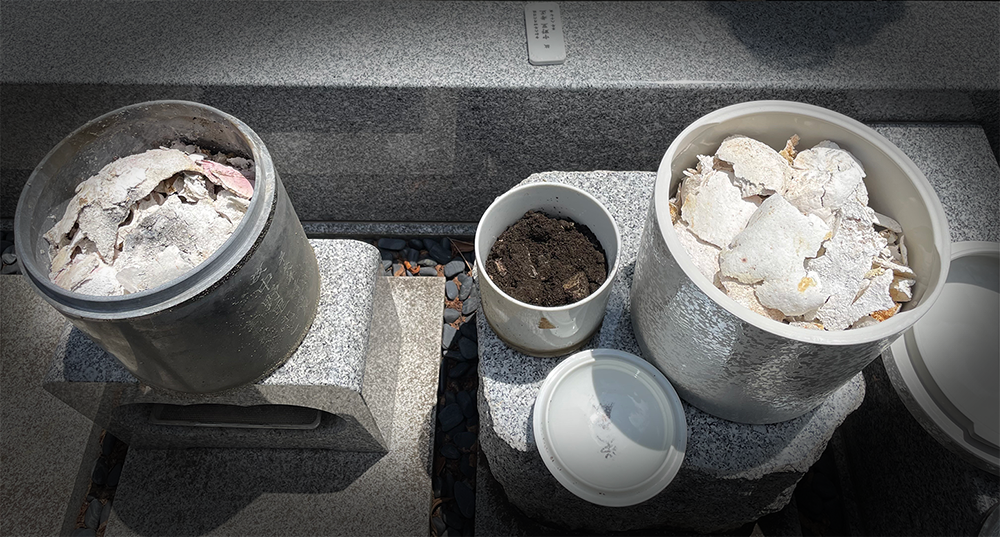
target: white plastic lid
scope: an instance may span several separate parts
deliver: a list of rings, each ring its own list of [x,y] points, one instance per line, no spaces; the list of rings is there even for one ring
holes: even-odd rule
[[[542,458],[549,470],[560,483],[577,496],[593,503],[606,506],[628,506],[647,500],[662,491],[675,476],[684,458],[687,435],[686,421],[680,399],[667,379],[650,363],[632,354],[612,349],[594,349],[579,352],[567,358],[551,371],[544,382],[535,402],[533,426],[536,443]]]
[[[995,473],[1000,461],[1000,334],[1000,244],[988,242],[960,242],[952,245],[952,258],[947,280],[940,296],[928,312],[891,346],[892,359],[906,387],[896,386],[897,391],[908,391],[914,399],[902,398],[928,432],[948,447],[969,453],[971,461]]]

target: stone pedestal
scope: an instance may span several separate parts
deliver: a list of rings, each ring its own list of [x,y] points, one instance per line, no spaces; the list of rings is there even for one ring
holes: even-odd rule
[[[321,296],[315,320],[300,346],[284,365],[255,383],[217,394],[203,395],[168,393],[142,384],[114,358],[73,327],[65,327],[43,388],[135,448],[237,447],[242,448],[318,448],[359,452],[388,452],[392,445],[390,421],[394,410],[400,342],[400,325],[387,279],[383,277],[379,252],[375,247],[355,240],[310,240],[320,266]],[[318,418],[311,423],[292,428],[279,415],[263,427],[235,427],[224,417],[213,427],[188,418],[157,420],[158,410],[176,411],[178,405],[220,405],[211,409],[237,416],[258,411],[290,410]]]
[[[796,483],[822,453],[836,428],[863,401],[865,386],[861,374],[854,377],[818,408],[799,418],[771,425],[748,425],[722,420],[684,403],[688,429],[687,453],[679,472],[670,485],[656,497],[635,506],[620,508],[601,507],[580,499],[559,484],[545,466],[538,453],[532,429],[532,408],[543,380],[561,358],[542,359],[523,355],[507,347],[491,330],[480,311],[478,318],[480,367],[479,406],[481,424],[479,442],[494,478],[500,483],[509,502],[531,518],[568,529],[603,532],[655,527],[700,532],[711,532],[734,528],[781,509],[790,499]],[[629,310],[629,296],[638,241],[656,176],[651,172],[597,172],[551,172],[530,176],[525,182],[548,181],[572,184],[593,194],[609,209],[619,225],[622,237],[621,269],[614,285],[603,325],[585,348],[615,348],[641,356],[632,332]],[[484,514],[497,511],[485,504],[477,507],[477,535],[491,534],[498,526]],[[481,495],[480,503],[494,495]]]

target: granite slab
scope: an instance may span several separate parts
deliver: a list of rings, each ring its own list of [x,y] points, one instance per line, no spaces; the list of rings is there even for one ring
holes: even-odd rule
[[[573,495],[553,478],[538,453],[532,427],[533,403],[544,379],[562,358],[535,358],[512,350],[497,337],[480,311],[477,315],[479,336],[480,382],[478,397],[481,423],[479,441],[494,478],[501,484],[509,501],[528,517],[571,530],[603,532],[652,528],[656,527],[701,532],[730,530],[786,506],[797,482],[822,453],[834,430],[864,398],[864,384],[859,373],[816,409],[799,418],[770,425],[745,425],[717,418],[684,402],[688,439],[684,461],[671,484],[656,497],[633,506],[614,508],[594,505]],[[646,213],[643,209],[651,197],[655,172],[549,172],[532,175],[522,183],[547,181],[571,184],[591,193],[608,208],[621,230],[621,270],[612,290],[602,327],[584,348],[614,348],[642,356],[632,331],[628,299],[638,244]]]
[[[75,328],[67,327],[62,334],[43,384],[45,389],[134,447],[306,447],[360,451],[386,451],[391,445],[389,422],[393,413],[399,351],[399,324],[377,248],[360,241],[311,239],[320,268],[320,302],[313,324],[299,347],[284,365],[257,382],[216,394],[180,394],[155,389],[141,383],[114,358]],[[154,404],[186,405],[217,404],[245,407],[260,405],[289,405],[316,409],[326,413],[318,428],[305,431],[157,425],[148,420]]]
[[[397,376],[391,387],[395,402],[388,420],[387,436],[394,440],[387,452],[354,452],[308,449],[138,449],[130,447],[105,535],[109,537],[153,535],[427,535],[432,497],[430,465],[436,415],[438,370],[440,366],[440,324],[444,278],[386,278],[401,331]]]
[[[755,2],[561,2],[568,61],[558,66],[532,66],[527,61],[522,2],[272,2],[261,0],[242,2],[223,40],[212,33],[188,35],[189,13],[201,7],[186,2],[167,15],[150,3],[88,0],[63,6],[43,0],[23,0],[5,3],[0,64],[0,127],[10,135],[0,138],[0,218],[12,218],[18,195],[31,170],[56,143],[84,122],[124,105],[155,99],[188,99],[215,106],[245,121],[266,143],[302,221],[476,222],[492,199],[532,173],[544,170],[653,170],[669,140],[698,117],[725,105],[760,99],[786,99],[827,107],[865,122],[913,121],[968,122],[984,127],[995,156],[998,151],[1000,71],[1000,6],[986,2],[804,2],[785,5]],[[115,29],[106,33],[90,31],[107,24]],[[443,199],[461,199],[463,203],[437,203]]]
[[[44,537],[69,534],[75,526],[76,517],[87,492],[95,461],[100,453],[100,428],[42,389],[42,379],[48,367],[48,362],[58,343],[59,335],[68,321],[36,294],[26,279],[18,275],[2,275],[0,279],[0,414],[0,499],[0,520],[4,520],[2,533]]]

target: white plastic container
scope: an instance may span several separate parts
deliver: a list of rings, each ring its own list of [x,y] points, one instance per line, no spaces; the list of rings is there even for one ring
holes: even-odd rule
[[[644,358],[651,361],[666,375],[683,399],[713,415],[743,423],[774,423],[798,417],[810,411],[861,370],[928,311],[941,292],[949,270],[950,240],[946,215],[932,187],[914,163],[888,140],[859,122],[821,107],[786,101],[758,101],[730,106],[706,115],[682,131],[667,150],[661,162],[640,243],[630,295],[633,328]],[[724,137],[741,133],[780,150],[793,133],[801,137],[799,149],[809,148],[823,140],[831,140],[855,155],[866,171],[865,181],[872,209],[895,219],[903,226],[910,265],[918,277],[913,299],[898,314],[874,326],[842,331],[823,331],[794,327],[762,316],[735,302],[698,271],[672,228],[667,200],[675,194],[685,169],[695,167],[698,155],[714,155]]]
[[[483,309],[490,326],[503,341],[516,350],[525,354],[542,357],[558,356],[570,353],[582,347],[598,329],[603,319],[613,283],[619,270],[620,233],[617,224],[607,209],[591,195],[576,187],[555,183],[533,183],[514,188],[497,198],[484,213],[479,223],[475,238],[476,273]],[[589,228],[599,240],[605,251],[608,267],[607,279],[596,291],[577,303],[556,307],[540,307],[522,302],[503,292],[489,277],[483,268],[490,251],[498,236],[530,210],[540,211],[550,216],[568,218]]]

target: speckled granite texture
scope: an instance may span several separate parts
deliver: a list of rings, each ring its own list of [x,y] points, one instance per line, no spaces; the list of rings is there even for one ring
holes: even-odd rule
[[[394,403],[386,435],[394,440],[387,453],[355,452],[308,449],[136,449],[130,446],[106,533],[108,537],[151,535],[259,535],[263,536],[372,535],[427,535],[428,511],[432,498],[430,458],[433,443],[438,372],[440,365],[440,332],[444,278],[383,279],[391,293],[401,332],[397,376],[391,387]]]
[[[232,447],[318,447],[356,451],[384,451],[390,447],[389,420],[393,414],[399,343],[398,321],[376,248],[357,240],[310,240],[320,266],[321,287],[319,307],[311,329],[288,362],[268,376],[252,384],[217,394],[199,395],[168,393],[140,384],[123,366],[79,331],[66,327],[43,385],[51,393],[136,447]],[[225,404],[243,406],[267,404],[298,405],[338,415],[340,420],[326,420],[311,434],[294,430],[279,434],[271,430],[176,427],[149,424],[147,418],[152,403],[183,404]]]
[[[24,277],[17,275],[0,275],[0,412],[0,499],[0,518],[4,521],[0,533],[33,536],[68,535],[75,527],[76,518],[89,486],[95,460],[100,453],[99,437],[101,429],[42,389],[41,382],[66,320],[36,293]]]
[[[865,385],[858,374],[817,409],[797,419],[771,425],[746,425],[722,420],[684,403],[688,429],[687,453],[678,474],[664,492],[641,504],[620,508],[600,507],[578,498],[556,481],[538,455],[531,424],[534,400],[547,374],[560,362],[560,358],[542,359],[523,355],[506,346],[490,328],[480,310],[478,318],[480,366],[479,406],[481,424],[479,442],[494,476],[503,487],[510,502],[530,517],[575,530],[615,531],[662,526],[704,532],[734,528],[785,506],[798,480],[819,457],[836,427],[863,399]],[[607,172],[575,173],[549,172],[530,176],[524,183],[539,181],[565,182],[581,188],[598,198],[617,220],[621,234],[621,271],[614,285],[601,329],[585,348],[615,348],[641,356],[631,328],[628,296],[638,244],[645,216],[644,208],[652,193],[654,172]]]
[[[995,155],[998,147],[1000,72],[1000,6],[991,2],[768,3],[764,2],[560,2],[568,54],[564,65],[537,67],[527,63],[522,2],[273,2],[261,0],[242,2],[223,40],[211,32],[192,34],[184,30],[200,4],[183,2],[168,14],[148,2],[81,1],[63,4],[34,0],[5,2],[0,63],[0,126],[7,135],[0,139],[0,218],[11,218],[24,180],[48,150],[70,131],[102,113],[135,102],[168,98],[197,100],[244,119],[266,142],[299,216],[303,221],[477,221],[489,201],[528,175],[543,170],[653,170],[670,139],[698,117],[725,105],[757,99],[788,99],[824,106],[865,122],[910,121],[970,122],[985,128]],[[436,203],[447,196],[462,196],[463,204]]]
[[[599,508],[575,498],[553,479],[537,454],[531,430],[531,408],[542,381],[559,360],[525,357],[504,346],[480,316],[480,442],[494,476],[503,486],[509,501],[529,516],[570,527],[620,529],[661,524],[704,531],[737,525],[756,509],[758,515],[779,509],[788,499],[792,486],[823,450],[835,427],[860,404],[864,394],[864,380],[857,376],[817,410],[798,419],[767,426],[740,425],[715,418],[685,404],[689,433],[687,458],[674,481],[659,497],[623,511]],[[978,127],[958,125],[874,125],[875,130],[900,147],[917,164],[937,191],[949,220],[953,240],[997,240],[1000,229],[1000,169],[990,153],[983,133]],[[628,172],[594,172],[590,174],[541,174],[527,180],[546,178],[577,182],[607,205],[618,221],[623,234],[623,270],[616,284],[618,301],[609,305],[605,325],[589,347],[613,347],[638,354],[628,318],[627,285],[623,280],[631,278],[635,249],[637,219],[645,215],[645,202],[625,204],[632,195],[648,200],[656,174]],[[483,529],[516,527],[516,521],[485,518],[501,511],[482,504],[479,511]],[[989,507],[988,499],[959,493],[948,498],[968,509],[969,501]],[[885,495],[894,489],[888,473],[869,493]],[[727,497],[725,489],[733,493],[742,489],[746,496]],[[886,517],[882,531],[889,531],[891,518]],[[898,431],[902,442],[912,431]],[[937,487],[922,486],[924,495]],[[869,433],[882,435],[875,426]],[[923,464],[934,464],[931,456]],[[479,503],[492,497],[481,496]]]

